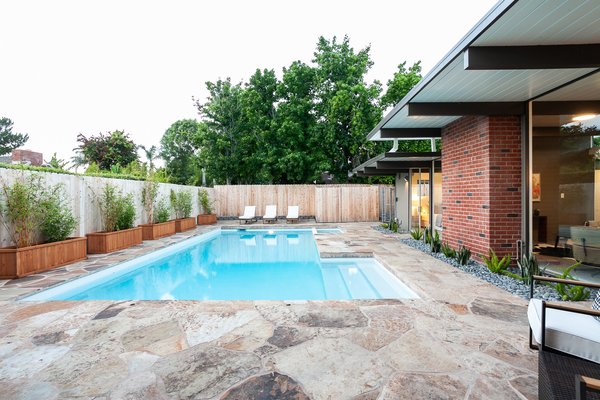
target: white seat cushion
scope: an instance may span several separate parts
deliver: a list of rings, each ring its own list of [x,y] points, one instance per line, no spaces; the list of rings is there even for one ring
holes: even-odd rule
[[[545,345],[556,350],[585,359],[598,363],[600,363],[600,323],[592,316],[559,310],[546,308],[546,322]],[[541,323],[542,301],[538,299],[532,299],[529,304],[528,311],[528,320],[533,333],[534,338],[537,343],[541,343]]]

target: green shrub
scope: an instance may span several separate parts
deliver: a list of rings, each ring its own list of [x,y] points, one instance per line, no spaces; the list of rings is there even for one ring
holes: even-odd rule
[[[117,212],[117,219],[116,223],[117,227],[117,230],[131,229],[134,225],[136,216],[136,212],[132,193],[127,195],[119,197],[117,204],[118,211]]]
[[[192,206],[192,193],[186,190],[181,190],[176,192],[171,188],[170,197],[171,206],[175,214],[175,218],[178,219],[187,218],[191,216]]]
[[[212,206],[213,206],[212,202],[209,197],[208,191],[205,189],[199,189],[198,192],[198,202],[199,208],[203,214],[212,214]]]
[[[423,231],[418,227],[415,229],[411,230],[411,232],[410,233],[412,238],[416,240],[421,240],[423,236]]]
[[[490,271],[497,274],[504,274],[507,270],[510,263],[511,258],[509,254],[506,255],[501,259],[498,258],[494,250],[490,248],[488,257],[484,256],[482,258]]]
[[[397,218],[394,218],[391,222],[390,226],[390,230],[393,232],[398,232],[399,225],[398,222]]]
[[[384,228],[382,229],[386,229],[388,228],[388,224],[386,223],[382,223],[381,225],[380,223],[380,227]]]
[[[125,195],[112,184],[106,183],[99,195],[94,195],[94,201],[97,205],[99,209],[104,232],[109,232],[132,228],[135,220],[135,208],[132,194]]]
[[[446,257],[451,258],[455,258],[456,256],[456,251],[445,242],[441,245],[441,251]]]
[[[170,210],[166,200],[162,197],[157,203],[155,209],[155,223],[160,223],[167,222],[170,218]]]
[[[17,248],[31,246],[38,239],[39,229],[44,219],[44,210],[42,206],[42,196],[44,191],[44,187],[40,175],[31,175],[27,177],[20,176],[11,186],[2,180],[1,189],[2,198],[0,204],[0,209],[3,223],[7,229],[12,240]]]
[[[146,223],[151,224],[154,220],[155,205],[158,194],[158,190],[159,186],[158,183],[152,180],[146,180],[142,188],[142,205],[144,210],[145,218]]]
[[[41,227],[41,232],[47,242],[55,242],[67,239],[71,234],[77,225],[77,221],[66,201],[64,194],[64,187],[61,185],[56,185],[48,190],[41,205],[44,211],[44,218]]]
[[[471,251],[463,245],[456,251],[456,258],[460,265],[467,265],[470,259],[471,255]]]
[[[58,185],[47,187],[40,176],[35,173],[27,177],[21,176],[11,185],[1,181],[1,190],[0,213],[2,220],[17,248],[31,246],[41,239],[50,242],[65,240],[73,231],[77,223],[66,201],[63,185]]]
[[[587,300],[590,295],[590,290],[589,290],[583,286],[577,285],[572,285],[560,283],[554,284],[548,284],[555,289],[564,301],[580,301]],[[582,263],[579,262],[567,268],[559,278],[564,279],[574,280],[574,277],[569,273]]]

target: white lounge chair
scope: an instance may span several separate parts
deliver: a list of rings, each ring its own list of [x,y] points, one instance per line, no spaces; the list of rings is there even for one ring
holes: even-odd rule
[[[288,212],[286,218],[286,222],[298,222],[299,220],[299,206],[288,206]]]
[[[240,216],[239,215],[240,225],[244,220],[244,223],[252,222],[257,221],[256,214],[255,212],[256,206],[245,206],[244,214]]]
[[[277,220],[277,206],[275,205],[267,205],[266,207],[265,214],[262,219],[263,223],[272,222],[276,222]]]

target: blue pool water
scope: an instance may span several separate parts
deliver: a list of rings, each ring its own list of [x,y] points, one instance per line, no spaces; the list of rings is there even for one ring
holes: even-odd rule
[[[318,253],[312,230],[223,230],[192,238],[171,246],[28,297],[23,300],[257,300],[313,300],[338,299],[416,298],[415,294],[374,259],[320,259]]]

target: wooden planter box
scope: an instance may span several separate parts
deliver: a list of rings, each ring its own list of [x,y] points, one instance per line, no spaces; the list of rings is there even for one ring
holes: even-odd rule
[[[151,224],[143,224],[139,226],[142,228],[142,236],[143,240],[155,240],[163,237],[172,235],[176,233],[175,226],[175,220],[171,220],[163,223]]]
[[[112,232],[101,232],[91,233],[86,235],[88,241],[87,246],[88,254],[94,254],[109,253],[118,250],[124,249],[142,243],[142,229],[139,227]]]
[[[188,217],[190,218],[184,218],[175,220],[175,229],[177,233],[182,232],[193,229],[196,227],[196,218],[192,217]]]
[[[217,223],[217,218],[216,214],[199,214],[197,217],[197,224],[200,225],[208,225]]]
[[[86,245],[87,241],[85,237],[73,238],[62,241],[19,248],[12,247],[8,248],[0,248],[0,279],[11,279],[49,270],[61,266],[85,259],[87,258]]]

